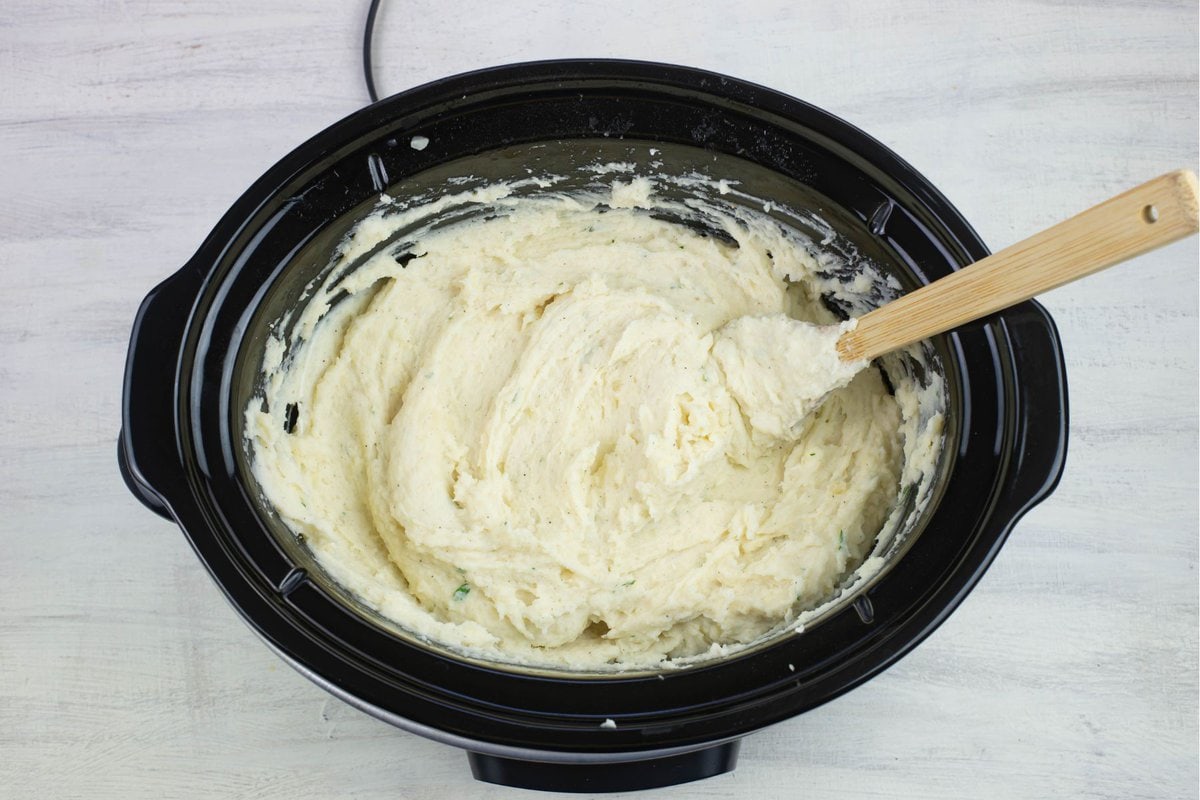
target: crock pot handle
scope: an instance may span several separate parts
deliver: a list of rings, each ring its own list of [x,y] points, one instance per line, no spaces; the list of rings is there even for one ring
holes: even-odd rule
[[[636,791],[682,784],[732,771],[736,766],[740,740],[734,740],[687,753],[627,762],[583,763],[552,763],[522,760],[472,752],[468,754],[472,772],[476,780],[519,788],[543,791],[587,793]]]
[[[124,427],[118,433],[117,450],[118,466],[123,480],[128,490],[147,508],[162,517],[169,520],[173,519],[170,510],[160,496],[134,476],[130,465],[125,442]]]
[[[148,508],[166,519],[172,519],[168,488],[183,477],[177,442],[174,407],[178,368],[183,335],[204,274],[191,261],[181,269],[153,289],[142,302],[134,321],[126,363],[122,407],[122,425],[118,442],[118,463],[123,479],[133,495]]]
[[[1015,380],[1015,438],[1008,493],[1001,501],[1013,523],[1052,492],[1059,482],[1065,463],[1068,435],[1068,398],[1065,367],[1060,341],[1053,320],[1040,304],[1031,301],[1006,311],[1001,318],[1012,357],[1011,363],[1019,365]]]

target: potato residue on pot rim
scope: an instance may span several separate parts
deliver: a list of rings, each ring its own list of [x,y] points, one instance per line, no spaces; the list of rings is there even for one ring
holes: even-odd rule
[[[940,451],[942,384],[930,370],[925,385],[893,375],[894,396],[875,367],[863,372],[793,430],[756,423],[744,414],[713,351],[727,322],[743,317],[836,322],[820,296],[834,290],[851,299],[879,277],[864,272],[852,285],[832,285],[815,248],[767,216],[738,207],[662,200],[646,177],[614,181],[606,191],[517,197],[511,184],[496,184],[397,212],[387,201],[354,228],[297,318],[280,321],[263,357],[263,389],[244,412],[254,476],[273,509],[305,542],[331,577],[372,608],[417,636],[473,656],[520,664],[583,669],[654,667],[725,654],[803,621],[835,597],[849,576],[880,568],[880,531],[897,524],[899,487],[923,483]],[[427,225],[449,208],[476,207],[489,213],[440,227]]]

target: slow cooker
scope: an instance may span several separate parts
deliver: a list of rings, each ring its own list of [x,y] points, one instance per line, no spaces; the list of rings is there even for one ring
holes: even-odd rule
[[[857,252],[911,290],[989,254],[967,222],[928,181],[878,141],[814,106],[759,86],[691,68],[633,61],[567,60],[497,67],[440,80],[370,105],[309,139],[275,165],[237,200],[186,264],[147,294],[134,323],[125,374],[119,462],[129,488],[148,508],[178,524],[221,590],[258,635],[291,666],[339,698],[399,728],[466,749],[475,777],[496,783],[550,790],[611,791],[670,785],[731,770],[744,735],[818,706],[875,676],[908,652],[949,615],[981,577],[1018,519],[1053,490],[1064,466],[1068,403],[1062,355],[1053,321],[1038,303],[1027,302],[928,342],[947,383],[948,403],[943,463],[930,504],[913,509],[908,532],[878,577],[859,586],[817,624],[734,655],[675,670],[590,674],[516,668],[464,658],[388,629],[330,584],[301,544],[280,527],[251,481],[242,433],[242,411],[252,392],[268,327],[313,278],[312,253],[328,252],[379,197],[430,188],[454,174],[493,179],[523,175],[534,160],[543,169],[652,148],[677,168],[700,168],[819,215]]]

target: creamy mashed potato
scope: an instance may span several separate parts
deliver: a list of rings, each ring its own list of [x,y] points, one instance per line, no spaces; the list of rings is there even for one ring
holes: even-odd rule
[[[656,217],[652,184],[637,178],[596,197],[505,198],[504,190],[466,200],[490,204],[494,214],[436,229],[393,235],[417,217],[382,210],[356,226],[298,318],[281,325],[264,358],[264,391],[244,412],[255,477],[270,504],[334,578],[369,606],[419,636],[486,659],[587,669],[650,666],[752,642],[834,595],[841,581],[865,560],[896,502],[909,449],[935,450],[928,425],[918,437],[915,399],[904,413],[874,367],[861,372],[808,416],[762,413],[762,391],[784,398],[797,379],[756,386],[737,365],[745,353],[771,353],[789,319],[835,322],[818,298],[815,257],[766,218],[707,216],[718,236]]]

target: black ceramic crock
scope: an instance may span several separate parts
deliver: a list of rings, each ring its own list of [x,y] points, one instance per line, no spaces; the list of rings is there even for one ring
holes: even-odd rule
[[[602,791],[647,788],[692,780],[733,769],[741,736],[822,704],[878,674],[925,638],[973,588],[1022,514],[1052,491],[1063,468],[1068,408],[1063,364],[1054,323],[1037,303],[1028,302],[936,340],[949,388],[948,459],[937,500],[901,558],[850,604],[806,631],[715,663],[658,674],[591,676],[513,670],[464,660],[390,632],[336,596],[273,528],[246,475],[240,431],[246,360],[261,343],[266,320],[260,306],[288,279],[298,253],[328,237],[333,222],[378,197],[381,188],[403,192],[406,180],[459,159],[495,165],[532,142],[635,142],[697,148],[736,171],[738,163],[778,175],[910,287],[935,279],[988,254],[964,218],[922,176],[877,141],[819,109],[774,91],[711,73],[660,64],[620,61],[555,61],[494,68],[437,81],[368,106],[305,142],[266,173],[235,203],[186,265],[150,292],[137,313],[126,367],[119,460],[129,488],[147,507],[178,523],[222,591],[261,638],[296,669],[344,701],[403,729],[467,749],[476,778],[539,789]],[[431,141],[423,151],[409,146],[414,134]]]

